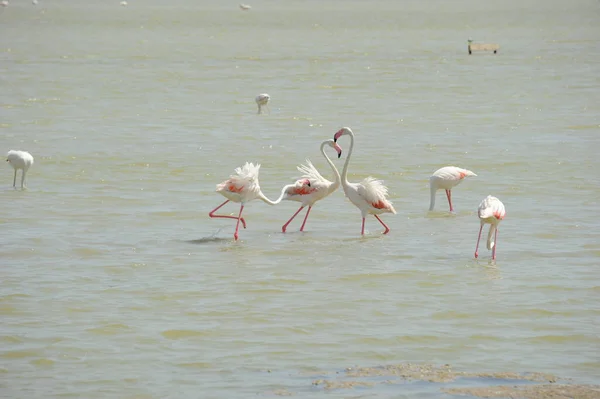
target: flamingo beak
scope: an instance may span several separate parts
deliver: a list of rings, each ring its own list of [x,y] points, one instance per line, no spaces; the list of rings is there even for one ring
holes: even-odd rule
[[[341,158],[342,153],[342,149],[339,145],[335,144],[335,147],[334,147],[338,154],[338,159]]]
[[[342,135],[343,132],[341,128],[339,131],[335,133],[334,138],[334,143],[336,143],[338,138]]]

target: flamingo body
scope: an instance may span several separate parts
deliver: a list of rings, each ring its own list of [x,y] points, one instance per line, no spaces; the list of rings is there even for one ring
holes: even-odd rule
[[[26,174],[29,168],[33,165],[34,161],[33,157],[28,151],[11,150],[7,153],[7,157],[6,161],[13,167],[14,171],[13,187],[16,187],[16,178],[18,169],[22,170],[21,187],[22,189],[26,187],[25,182]]]
[[[265,106],[269,112],[270,114],[270,109],[268,108],[268,104],[270,100],[270,95],[265,93],[263,93],[256,96],[255,101],[258,107],[258,112],[256,113],[261,114],[262,112],[262,107]]]
[[[434,210],[436,195],[436,191],[440,189],[445,189],[450,209],[450,213],[454,211],[451,198],[451,190],[463,181],[466,177],[473,176],[477,176],[475,173],[469,170],[453,166],[446,166],[435,171],[430,178],[430,204],[429,211]]]
[[[474,257],[478,258],[478,248],[481,236],[482,229],[485,224],[490,224],[490,227],[487,238],[486,246],[488,250],[492,250],[492,259],[495,259],[497,234],[498,230],[498,226],[505,217],[506,215],[505,205],[497,198],[489,195],[483,199],[478,208],[478,216],[480,220],[480,228],[475,252]]]
[[[340,176],[334,164],[324,151],[324,147],[327,145],[335,149],[339,158],[343,150],[332,140],[327,140],[321,143],[320,150],[334,172],[336,181],[332,182],[323,177],[314,166],[308,158],[305,165],[301,165],[296,168],[303,174],[302,178],[298,180],[293,184],[284,187],[283,192],[283,200],[296,201],[302,204],[296,213],[282,226],[282,232],[286,232],[287,227],[295,217],[304,207],[309,206],[300,231],[304,231],[305,224],[312,207],[316,202],[325,198],[334,192],[340,186]]]
[[[252,8],[250,5],[241,3],[239,6],[241,10],[247,11]]]
[[[231,175],[229,179],[221,183],[216,185],[216,191],[228,199],[208,214],[212,218],[229,218],[237,220],[236,228],[233,239],[238,240],[239,223],[241,222],[244,228],[246,228],[245,220],[241,216],[244,207],[247,202],[257,199],[259,199],[271,205],[275,205],[280,202],[283,196],[283,191],[278,200],[272,201],[265,196],[261,191],[258,179],[259,174],[260,164],[255,164],[246,162],[243,166],[235,169],[235,174]],[[240,210],[238,216],[224,215],[215,215],[214,213],[230,201],[240,203]]]
[[[388,226],[377,216],[383,213],[391,213],[396,214],[393,204],[387,199],[388,191],[387,187],[383,183],[383,181],[370,177],[365,178],[361,183],[350,183],[347,179],[348,164],[352,154],[354,143],[354,134],[350,128],[344,127],[334,134],[334,142],[344,135],[349,135],[351,139],[351,143],[347,158],[341,176],[341,184],[345,194],[350,201],[361,211],[362,219],[362,224],[361,235],[364,235],[365,218],[368,214],[372,214],[385,228],[383,234],[387,234],[390,230]]]

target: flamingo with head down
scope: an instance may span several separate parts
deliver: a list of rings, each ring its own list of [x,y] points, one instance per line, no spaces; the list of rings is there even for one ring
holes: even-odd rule
[[[365,223],[366,214],[371,214],[381,223],[385,230],[382,234],[387,234],[390,230],[388,226],[384,223],[378,215],[384,213],[390,213],[397,214],[392,204],[387,198],[388,190],[382,181],[369,176],[359,183],[350,183],[347,179],[348,165],[352,154],[354,143],[354,135],[352,131],[349,127],[344,127],[334,134],[334,139],[335,143],[341,136],[350,135],[351,142],[347,158],[341,176],[341,184],[346,195],[351,202],[361,211],[362,217],[362,222],[361,235],[364,235]]]
[[[478,208],[478,216],[480,220],[480,228],[475,251],[474,257],[478,258],[478,248],[481,236],[481,234],[484,224],[490,224],[490,228],[488,233],[486,246],[488,250],[492,250],[492,259],[496,259],[496,243],[499,223],[503,220],[506,215],[505,205],[497,198],[490,195],[483,199]]]
[[[473,176],[477,176],[475,173],[469,170],[453,166],[447,166],[436,170],[430,178],[430,203],[429,212],[434,209],[436,197],[436,191],[440,189],[444,189],[447,197],[450,209],[450,213],[454,211],[451,198],[451,189],[461,183],[465,177]]]
[[[242,216],[242,212],[246,203],[255,199],[259,199],[270,205],[276,205],[282,200],[284,193],[282,192],[280,197],[275,201],[268,199],[261,191],[258,180],[260,165],[246,162],[244,166],[235,169],[235,174],[231,175],[229,179],[221,183],[216,185],[216,191],[228,199],[209,213],[210,218],[228,218],[237,220],[236,227],[234,234],[234,239],[238,240],[238,232],[240,221],[245,229],[246,223]],[[215,215],[216,211],[230,201],[240,203],[240,210],[238,216],[224,215]]]
[[[287,200],[301,202],[301,206],[293,215],[282,227],[282,232],[286,232],[288,226],[297,215],[308,205],[308,209],[303,222],[299,231],[303,231],[308,217],[313,205],[318,201],[323,199],[333,193],[340,186],[340,175],[337,169],[325,152],[325,146],[329,146],[335,149],[340,158],[343,149],[331,139],[322,142],[320,148],[321,152],[332,169],[336,180],[332,182],[323,177],[307,158],[306,165],[301,165],[297,167],[300,172],[304,173],[301,179],[294,184],[288,185],[283,188],[284,195],[282,200]]]

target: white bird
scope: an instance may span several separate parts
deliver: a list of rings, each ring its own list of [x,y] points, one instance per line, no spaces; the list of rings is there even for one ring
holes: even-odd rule
[[[127,6],[128,4],[128,2],[126,1],[121,1],[120,4],[122,6]]]
[[[269,110],[268,104],[270,100],[270,98],[269,94],[263,93],[256,96],[255,101],[257,103],[258,109],[258,114],[261,114],[262,110],[262,106],[265,106],[269,112],[270,114],[270,108]]]
[[[32,0],[32,4],[35,5],[39,4],[38,3],[38,0]]]
[[[243,4],[243,3],[239,5],[240,9],[246,11],[252,8],[250,5],[247,4]]]
[[[265,196],[260,189],[258,178],[259,174],[260,164],[256,164],[246,162],[244,166],[236,168],[234,175],[230,175],[229,179],[221,183],[216,185],[216,191],[228,199],[210,212],[209,215],[212,218],[224,218],[237,219],[236,229],[234,235],[234,239],[237,240],[240,220],[245,228],[246,224],[241,215],[246,203],[255,199],[259,199],[270,205],[277,205],[282,199],[284,194],[282,190],[281,196],[276,201],[272,201]],[[239,214],[238,216],[222,215],[216,215],[213,213],[230,201],[241,203]]]
[[[5,7],[7,7],[9,5],[9,1],[7,0],[4,0],[0,1],[0,6]]]
[[[478,208],[478,215],[481,224],[478,237],[474,257],[478,258],[478,248],[483,227],[486,223],[490,224],[487,240],[487,249],[492,251],[492,259],[495,259],[496,249],[496,242],[499,223],[504,219],[506,212],[504,205],[498,198],[489,195],[483,199]]]
[[[436,197],[436,191],[440,189],[444,189],[447,197],[450,209],[450,213],[454,211],[451,198],[451,189],[461,183],[465,177],[472,176],[477,176],[475,173],[469,170],[453,166],[447,166],[436,170],[430,178],[430,203],[429,212],[434,209]]]
[[[342,152],[342,148],[331,139],[322,142],[320,148],[321,152],[330,166],[334,173],[335,181],[332,182],[324,178],[313,165],[309,159],[306,160],[306,165],[301,165],[296,168],[305,175],[293,184],[288,185],[283,188],[284,195],[283,200],[287,200],[301,202],[301,206],[293,215],[282,227],[282,232],[285,233],[288,226],[297,215],[308,205],[308,209],[303,222],[299,231],[303,231],[308,217],[312,207],[316,202],[323,199],[336,191],[340,184],[340,175],[337,169],[325,152],[325,146],[327,145],[335,149],[339,158]]]
[[[16,187],[16,182],[17,170],[22,169],[21,188],[27,187],[25,185],[25,180],[26,174],[28,170],[34,162],[34,159],[30,153],[25,151],[11,150],[7,153],[7,157],[6,161],[10,163],[14,170],[14,174],[13,187]]]
[[[384,213],[390,213],[397,214],[392,204],[387,198],[388,190],[382,181],[369,176],[360,183],[352,183],[348,182],[347,177],[348,164],[352,154],[354,143],[354,134],[350,128],[344,127],[334,134],[334,139],[335,143],[342,135],[350,135],[351,142],[348,154],[341,176],[341,184],[348,199],[361,211],[362,217],[362,224],[361,235],[364,235],[365,219],[367,214],[371,214],[382,224],[385,230],[382,234],[387,234],[390,230],[388,226],[382,221],[378,215]]]

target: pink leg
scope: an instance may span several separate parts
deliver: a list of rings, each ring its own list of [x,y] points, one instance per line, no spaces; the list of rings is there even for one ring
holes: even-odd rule
[[[388,226],[377,216],[379,215],[374,215],[377,220],[384,226],[385,230],[383,233],[383,234],[387,234],[390,230]]]
[[[482,223],[480,227],[478,238],[476,246],[476,248],[474,256],[476,258],[478,258],[478,247],[480,240],[482,229],[484,224]]]
[[[311,210],[312,206],[309,206],[306,214],[302,225],[300,229],[300,231],[303,231],[308,217]]]
[[[453,212],[453,208],[451,200],[451,190],[446,190],[445,189],[448,200],[450,209],[450,212]]]
[[[282,232],[285,233],[288,226],[297,215],[297,214],[301,212],[304,207],[305,206],[300,206],[300,207],[296,212],[282,227]]]
[[[496,256],[497,241],[497,237],[498,231],[497,226],[495,229],[494,242],[494,246],[492,252],[492,260],[495,260]]]
[[[237,242],[238,238],[238,233],[240,220],[242,220],[241,215],[244,207],[243,203],[240,207],[240,211],[237,219],[238,219],[236,226],[236,229],[234,234],[234,238]]]
[[[363,216],[362,220],[362,224],[361,235],[364,235],[365,223],[365,219]]]
[[[229,200],[226,200],[226,201],[214,209],[210,212],[209,213],[209,217],[214,218],[223,218],[238,219],[238,217],[227,215],[214,215],[214,211],[215,212],[223,206],[229,202]],[[241,221],[244,229],[246,228],[246,223],[244,219],[242,217]]]

